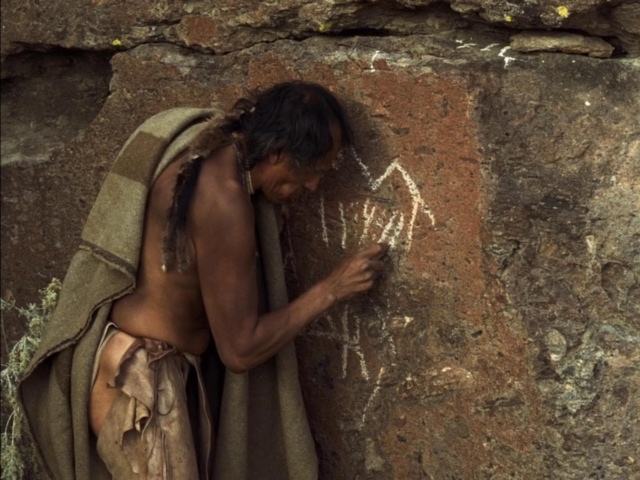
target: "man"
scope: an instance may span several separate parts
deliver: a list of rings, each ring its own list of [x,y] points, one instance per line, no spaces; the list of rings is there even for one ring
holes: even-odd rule
[[[189,376],[197,379],[196,393],[205,390],[199,360],[213,341],[220,359],[232,375],[252,371],[280,353],[308,324],[331,307],[371,288],[383,265],[386,246],[373,243],[345,259],[331,274],[290,303],[260,314],[259,282],[261,255],[255,232],[257,195],[274,205],[291,200],[306,192],[315,192],[322,178],[335,164],[342,148],[351,144],[352,134],[342,107],[328,91],[319,85],[298,82],[276,85],[254,99],[238,101],[233,114],[210,122],[160,171],[156,168],[156,177],[148,191],[134,286],[111,301],[106,325],[96,351],[88,409],[89,425],[97,440],[97,453],[115,478],[167,478],[206,478],[211,472],[211,433],[222,419],[212,417],[203,395],[195,408],[185,393]],[[215,471],[223,478],[233,478],[219,466]],[[226,414],[213,408],[213,416]],[[208,396],[223,394],[209,391]]]

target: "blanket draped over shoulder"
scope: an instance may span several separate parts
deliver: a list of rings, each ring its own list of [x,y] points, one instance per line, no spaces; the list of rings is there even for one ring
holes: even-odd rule
[[[58,304],[37,351],[19,386],[21,406],[46,471],[53,479],[77,480],[110,478],[108,472],[96,455],[94,437],[90,430],[87,413],[93,361],[113,301],[134,290],[142,237],[147,193],[153,182],[172,159],[187,147],[197,134],[221,113],[217,110],[177,108],[153,116],[138,128],[124,145],[107,177],[85,224],[80,249],[73,258],[63,283]],[[277,480],[304,480],[317,478],[317,457],[308,424],[300,390],[294,346],[290,344],[268,362],[244,374],[223,373],[223,389],[213,385],[207,388],[219,414],[215,420],[217,429],[214,478],[228,480],[272,479]],[[287,303],[277,221],[274,208],[259,193],[254,200],[259,258],[258,286],[262,310],[279,308]]]

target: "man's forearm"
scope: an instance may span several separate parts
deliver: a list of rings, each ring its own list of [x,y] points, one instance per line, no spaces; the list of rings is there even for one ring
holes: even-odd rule
[[[313,320],[337,303],[369,290],[383,267],[382,257],[386,254],[388,246],[384,244],[373,244],[358,251],[345,259],[323,280],[315,285],[294,301],[285,307],[249,320],[241,338],[236,337],[231,361],[224,361],[232,371],[246,371],[266,361],[292,340]]]
[[[233,371],[244,372],[261,364],[273,356],[296,337],[302,330],[321,314],[337,303],[336,298],[327,282],[323,281],[315,285],[291,303],[280,309],[259,316],[256,320],[255,327],[237,351],[232,365],[226,365]]]

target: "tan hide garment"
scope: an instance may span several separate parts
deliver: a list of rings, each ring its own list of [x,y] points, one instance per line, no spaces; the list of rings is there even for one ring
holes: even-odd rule
[[[94,437],[90,432],[87,411],[94,356],[108,317],[112,301],[134,290],[143,228],[146,198],[149,187],[171,160],[186,148],[220,111],[177,107],[153,116],[138,128],[125,144],[106,179],[86,222],[79,250],[73,258],[64,280],[58,304],[37,351],[19,386],[21,406],[26,417],[29,431],[37,445],[43,466],[52,478],[63,480],[109,479],[107,470],[96,454]],[[301,395],[294,347],[292,343],[266,363],[246,374],[210,373],[209,378],[225,378],[222,392],[215,381],[206,389],[213,405],[219,405],[219,417],[213,420],[217,426],[214,479],[219,480],[312,480],[317,478],[317,458]],[[263,301],[262,310],[279,308],[288,302],[284,279],[275,209],[260,195],[255,195],[256,227],[260,258],[258,290]],[[202,357],[203,367],[219,364],[219,359]]]

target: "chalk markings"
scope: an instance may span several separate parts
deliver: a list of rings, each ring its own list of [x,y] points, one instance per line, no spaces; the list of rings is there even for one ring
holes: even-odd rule
[[[390,325],[389,299],[385,311],[377,305],[365,307],[367,313],[354,312],[347,304],[323,315],[323,320],[316,323],[307,331],[306,335],[336,343],[340,352],[340,373],[342,380],[354,375],[363,379],[370,390],[362,399],[361,408],[360,429],[366,425],[376,400],[382,393],[384,379],[389,373],[389,367],[395,365],[397,350]],[[357,202],[349,203],[337,202],[341,232],[340,240],[329,234],[327,222],[327,207],[324,197],[320,198],[320,216],[323,242],[328,246],[333,242],[339,241],[344,250],[350,238],[361,244],[375,236],[379,242],[386,242],[393,248],[397,248],[399,239],[407,236],[403,246],[406,253],[411,250],[414,230],[418,215],[425,215],[434,227],[436,223],[435,216],[424,200],[414,179],[396,157],[379,177],[374,177],[357,153],[352,149],[352,156],[359,167],[369,189],[375,193],[394,175],[399,175],[410,198],[410,211],[389,210],[377,202],[375,197],[366,198],[363,203]],[[364,326],[364,321],[376,323],[380,330],[380,335],[372,344]],[[407,316],[399,316],[399,325],[393,324],[393,329],[405,329],[415,319]],[[347,216],[355,226],[349,232]],[[375,53],[371,61],[372,66],[375,59]]]
[[[342,234],[341,245],[343,250],[347,249],[346,248],[347,236],[347,227],[344,213],[344,209],[343,205],[340,201],[339,204],[339,208],[340,216],[342,227]]]
[[[362,429],[366,423],[366,419],[368,411],[375,398],[380,392],[381,384],[380,384],[382,376],[385,372],[385,368],[381,367],[378,374],[372,393],[369,397],[363,410],[361,421],[359,428]]]
[[[371,224],[374,218],[375,213],[376,209],[376,205],[372,206],[370,212],[368,209],[371,200],[367,198],[364,205],[363,209],[363,213],[364,225],[363,231],[358,244],[362,244],[366,238]]]
[[[376,59],[380,54],[381,53],[380,50],[376,50],[373,54],[370,60],[370,62],[369,71],[374,72],[376,71],[374,64],[374,63]]]
[[[407,228],[407,243],[406,250],[409,251],[412,244],[414,226],[419,209],[422,207],[422,211],[428,216],[431,222],[432,226],[435,225],[435,218],[429,207],[425,203],[420,194],[419,190],[414,181],[405,169],[400,164],[397,159],[390,164],[381,176],[370,184],[371,190],[376,191],[389,176],[396,171],[401,174],[406,184],[412,198],[411,216]]]
[[[367,318],[362,318],[351,309],[349,305],[344,305],[339,312],[339,317],[337,323],[333,314],[326,313],[320,322],[316,323],[307,333],[307,335],[337,343],[340,349],[341,367],[341,379],[348,379],[350,362],[354,361],[358,364],[357,375],[368,383],[372,382],[370,393],[363,399],[359,429],[363,428],[366,423],[372,405],[381,392],[383,377],[388,374],[388,365],[394,365],[397,354],[394,338],[389,329],[389,317],[379,305],[374,305]],[[381,337],[378,343],[383,347],[375,352],[377,357],[376,364],[381,365],[374,379],[362,345],[367,337],[363,333],[363,321],[376,322],[380,327]],[[409,317],[403,317],[406,324]],[[372,352],[371,347],[365,351]]]
[[[497,43],[492,43],[481,49],[480,51],[488,51],[495,47],[500,45]]]
[[[419,212],[425,213],[434,227],[436,221],[433,213],[422,197],[415,182],[406,170],[397,159],[392,162],[381,176],[374,180],[367,167],[358,156],[354,155],[355,159],[362,170],[370,189],[375,192],[395,172],[399,172],[409,191],[412,201],[410,218],[407,225],[406,218],[403,212],[394,212],[390,220],[385,223],[383,218],[376,217],[377,205],[371,205],[370,199],[366,199],[363,208],[362,215],[363,227],[358,244],[362,244],[368,236],[372,222],[383,230],[379,241],[388,241],[392,248],[396,246],[399,237],[406,225],[407,229],[407,236],[406,251],[411,250],[414,226]],[[342,227],[341,247],[345,250],[347,241],[348,231],[346,222],[344,205],[339,202],[339,210]],[[323,241],[328,245],[328,235],[326,227],[324,198],[321,198],[320,207],[322,234]],[[358,224],[358,214],[356,214],[354,223]]]
[[[342,378],[346,379],[348,375],[350,353],[356,356],[358,361],[360,374],[363,379],[369,381],[370,377],[368,368],[365,357],[360,345],[361,335],[361,322],[359,318],[354,316],[354,325],[353,334],[350,330],[349,323],[350,310],[348,306],[345,306],[340,317],[339,328],[334,322],[333,318],[330,314],[326,314],[322,317],[327,320],[330,330],[321,330],[314,328],[308,331],[307,335],[330,340],[340,344],[341,350],[341,364]]]
[[[327,245],[328,247],[329,242],[328,237],[328,233],[326,223],[325,213],[324,196],[320,196],[320,212],[322,232],[322,238],[326,246]]]
[[[393,225],[395,219],[398,215],[398,212],[394,212],[391,218],[387,223],[383,230],[381,235],[378,241],[380,242],[384,242],[386,241],[390,231]]]
[[[348,305],[344,310],[341,320],[342,330],[342,337],[344,340],[342,347],[342,377],[343,379],[347,377],[348,361],[348,355],[350,347],[352,348],[353,343],[349,335],[348,324]],[[358,346],[355,348],[359,348],[359,344]]]
[[[356,162],[360,167],[369,187],[373,192],[377,191],[380,187],[393,173],[398,172],[403,179],[406,185],[412,199],[411,213],[407,228],[407,238],[406,251],[410,251],[412,244],[414,227],[419,211],[428,216],[432,226],[435,226],[436,220],[433,213],[422,197],[416,183],[407,171],[400,163],[398,159],[394,159],[381,176],[375,179],[372,176],[368,168],[357,153],[353,147],[351,153]],[[371,211],[368,211],[369,199],[367,199],[363,210],[364,228],[360,238],[360,244],[366,238],[375,213],[375,206],[372,207]],[[393,242],[394,247],[402,229],[405,225],[404,215],[399,221],[402,225],[396,235],[394,230]]]
[[[502,48],[499,53],[498,56],[504,59],[504,68],[506,69],[511,62],[516,60],[516,58],[507,56],[505,54],[511,47],[509,46],[505,46],[507,47]]]
[[[398,238],[402,232],[404,227],[404,214],[400,211],[398,220],[394,225],[394,221],[398,215],[398,212],[394,212],[394,214],[386,225],[378,241],[379,242],[385,242],[389,244],[390,248],[394,248],[396,244]]]

